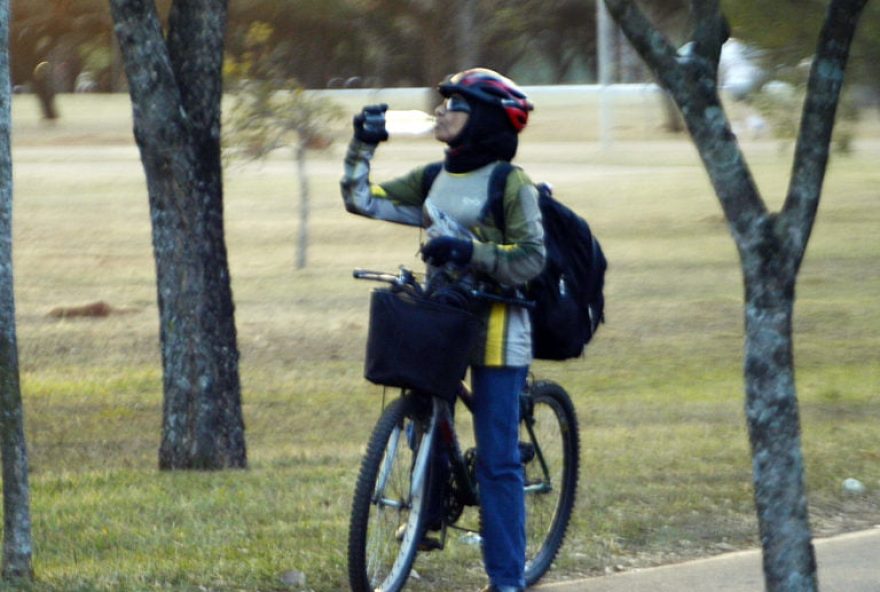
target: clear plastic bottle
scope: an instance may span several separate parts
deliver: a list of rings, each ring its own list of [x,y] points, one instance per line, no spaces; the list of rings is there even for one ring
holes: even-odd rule
[[[390,109],[385,112],[386,124],[386,128],[391,138],[403,136],[421,136],[430,134],[434,128],[434,116],[419,110],[400,110]]]

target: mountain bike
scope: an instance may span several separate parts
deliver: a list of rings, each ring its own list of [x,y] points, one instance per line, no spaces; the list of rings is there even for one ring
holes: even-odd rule
[[[457,524],[466,506],[479,506],[479,493],[475,479],[476,451],[472,448],[462,452],[456,432],[453,409],[456,399],[471,411],[471,392],[462,381],[454,400],[406,388],[384,408],[371,434],[361,465],[352,503],[348,545],[349,582],[353,592],[395,592],[403,588],[419,551],[441,550],[446,546],[449,529],[464,529]],[[525,578],[528,587],[537,582],[550,568],[562,544],[573,509],[579,472],[579,430],[574,406],[567,392],[555,382],[529,378],[520,396],[520,455],[524,474],[527,536]],[[420,290],[413,274],[402,268],[399,274],[355,271],[356,278],[386,282],[402,290]],[[442,509],[440,523],[428,524],[428,499],[440,495]],[[505,301],[516,301],[473,291],[470,296]],[[448,470],[438,471],[437,453],[442,450]],[[426,537],[429,528],[437,537]]]

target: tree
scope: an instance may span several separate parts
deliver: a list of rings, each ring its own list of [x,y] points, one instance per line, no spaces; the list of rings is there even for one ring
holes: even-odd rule
[[[792,320],[797,276],[816,216],[829,153],[829,145],[849,51],[859,17],[867,0],[831,0],[821,31],[809,79],[790,184],[781,212],[768,212],[734,136],[718,95],[717,74],[721,47],[730,32],[716,0],[693,0],[691,8],[695,24],[690,42],[678,52],[630,0],[605,0],[614,19],[677,102],[717,195],[737,247],[744,277],[745,355],[744,366],[747,422],[752,453],[754,494],[762,544],[766,589],[770,591],[817,591],[816,566],[803,479],[803,464],[792,343]]]
[[[215,469],[247,466],[238,364],[239,357],[223,223],[223,197],[220,152],[223,45],[226,22],[226,3],[222,0],[175,0],[171,8],[166,39],[153,0],[111,0],[111,10],[127,76],[133,108],[134,133],[145,172],[150,206],[154,255],[156,263],[164,385],[163,431],[158,463],[161,469]]]
[[[12,194],[11,119],[11,85],[9,51],[9,31],[10,19],[9,0],[0,0],[0,451],[2,455],[3,505],[4,517],[2,571],[3,579],[32,578],[32,549],[29,501],[28,464],[19,376],[13,283],[12,238]]]
[[[287,58],[285,53],[272,48],[273,29],[269,24],[257,22],[251,25],[245,41],[246,50],[240,60],[229,65],[230,77],[236,79],[233,105],[230,112],[226,136],[229,144],[246,157],[259,160],[280,147],[293,146],[300,186],[299,233],[295,267],[300,270],[306,267],[308,246],[308,222],[310,210],[310,195],[306,163],[308,149],[329,147],[330,141],[327,126],[333,120],[341,116],[341,109],[325,98],[308,95],[295,79],[286,78],[279,64]]]

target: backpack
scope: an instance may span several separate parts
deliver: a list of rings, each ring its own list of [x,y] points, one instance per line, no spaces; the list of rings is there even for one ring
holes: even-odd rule
[[[546,263],[542,272],[525,286],[525,296],[536,304],[531,312],[533,354],[536,359],[561,360],[582,356],[584,347],[604,320],[604,276],[607,269],[607,261],[598,240],[594,237],[586,221],[553,197],[551,186],[545,183],[536,184],[539,196],[538,204],[541,212],[545,234]],[[504,228],[504,194],[508,177],[515,165],[503,161],[491,173],[489,184],[488,206],[498,228]],[[423,179],[425,195],[442,167],[442,163],[433,163],[426,168]]]

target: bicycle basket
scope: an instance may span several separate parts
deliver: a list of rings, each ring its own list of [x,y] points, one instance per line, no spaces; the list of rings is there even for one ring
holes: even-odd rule
[[[370,320],[365,365],[365,378],[376,384],[413,389],[454,400],[459,383],[464,377],[471,352],[479,335],[481,321],[477,316],[466,310],[403,292],[393,292],[387,289],[376,289],[371,294]]]

